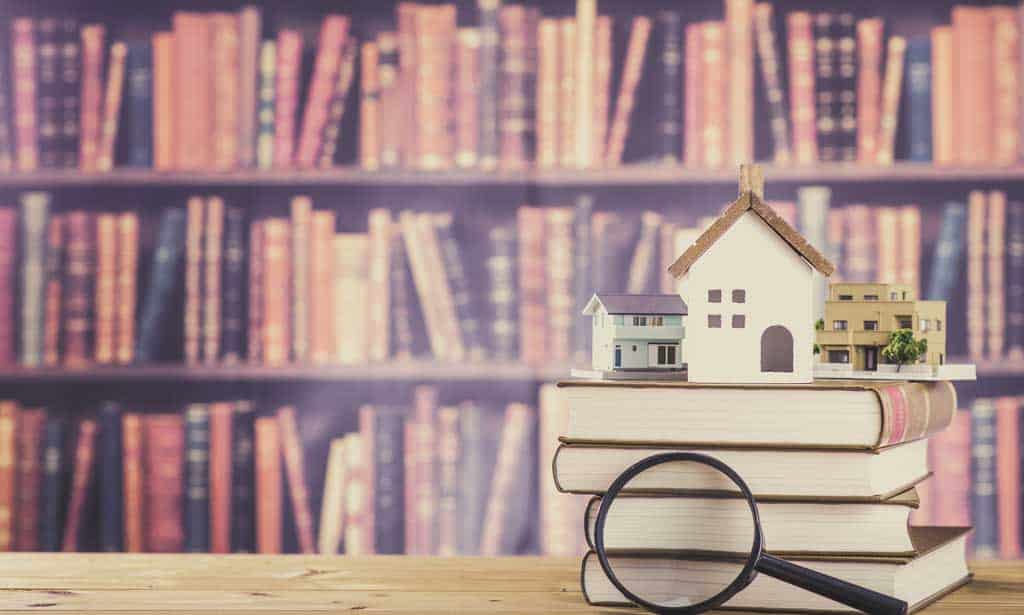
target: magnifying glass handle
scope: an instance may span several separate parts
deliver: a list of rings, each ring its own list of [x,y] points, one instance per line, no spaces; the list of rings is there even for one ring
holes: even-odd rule
[[[908,607],[905,601],[859,586],[838,579],[775,557],[764,552],[759,559],[756,568],[760,572],[841,603],[865,613],[876,615],[906,615]]]

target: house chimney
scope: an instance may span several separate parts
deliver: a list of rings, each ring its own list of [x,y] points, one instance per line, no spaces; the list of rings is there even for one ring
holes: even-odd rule
[[[764,199],[764,183],[763,174],[760,166],[756,164],[741,164],[739,178],[739,194],[742,195],[745,193],[750,192],[762,200]]]

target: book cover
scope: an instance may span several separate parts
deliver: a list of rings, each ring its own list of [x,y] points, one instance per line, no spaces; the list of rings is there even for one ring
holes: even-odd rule
[[[107,81],[104,88],[101,119],[98,143],[96,150],[96,169],[100,171],[110,171],[115,163],[115,147],[119,126],[119,120],[124,88],[127,47],[123,42],[117,41],[110,46],[109,59],[106,74]]]
[[[162,356],[164,331],[167,320],[170,316],[171,300],[176,287],[185,246],[186,224],[185,211],[181,208],[172,207],[164,210],[161,215],[154,252],[149,270],[148,282],[142,302],[138,324],[138,334],[135,351],[135,360],[139,363],[148,363],[158,361]]]
[[[246,262],[246,240],[245,213],[242,207],[229,206],[226,210],[224,225],[223,266],[222,277],[220,358],[227,363],[240,363],[245,355],[244,341],[246,327],[244,310],[245,306]]]
[[[415,95],[415,138],[416,148],[415,167],[421,170],[438,170],[451,168],[453,164],[454,144],[449,126],[451,121],[451,111],[449,100],[452,91],[453,59],[452,53],[456,30],[455,5],[413,5],[415,76],[413,91]]]
[[[365,555],[374,553],[372,530],[373,506],[371,484],[371,468],[366,464],[367,460],[363,450],[363,427],[361,422],[357,433],[346,434],[345,454],[347,481],[345,487],[345,501],[344,552],[349,555]]]
[[[183,316],[184,359],[187,364],[197,364],[200,360],[202,347],[203,305],[202,295],[204,240],[204,231],[206,216],[206,202],[203,197],[194,195],[188,198],[186,208],[187,217],[184,249],[185,255],[185,290]]]
[[[65,218],[67,229],[66,262],[64,273],[64,304],[63,308],[64,362],[68,365],[82,365],[91,361],[93,356],[95,316],[94,307],[97,255],[95,214],[84,211],[76,210],[67,213]]]
[[[520,359],[527,364],[536,365],[546,362],[547,301],[546,276],[546,228],[545,209],[522,205],[517,211],[517,233],[518,237],[517,264],[519,303],[518,309],[519,349]]]
[[[96,261],[94,295],[95,332],[94,359],[97,364],[112,364],[114,359],[117,299],[117,254],[116,215],[108,212],[99,212],[96,216]]]
[[[225,204],[220,196],[211,196],[206,199],[204,211],[201,265],[200,322],[201,356],[204,363],[216,363],[220,358],[221,350],[220,345],[222,333],[222,278],[224,266],[224,234]]]
[[[573,304],[573,222],[574,209],[568,207],[546,207],[545,212],[545,226],[546,252],[543,256],[546,278],[543,282],[545,290],[545,304],[543,308],[546,314],[545,357],[550,362],[565,362],[570,359],[572,352],[572,337],[577,309]]]
[[[592,271],[593,264],[592,249],[592,216],[594,200],[593,194],[581,193],[577,196],[573,214],[572,265],[572,282],[573,286],[571,311],[572,317],[572,359],[576,365],[585,365],[591,354],[592,326],[583,318],[574,312],[588,302],[594,291]]]
[[[988,398],[977,398],[970,409],[971,425],[971,454],[970,503],[971,521],[974,527],[974,556],[980,559],[991,559],[998,555],[999,547],[998,488],[996,473],[996,456],[997,438],[996,411],[994,401]]]
[[[886,58],[886,66],[882,88],[880,126],[877,155],[877,163],[884,165],[892,164],[895,156],[896,135],[901,93],[903,89],[904,60],[907,46],[906,39],[900,36],[893,36],[888,39]]]
[[[277,411],[278,426],[290,498],[295,520],[301,553],[315,553],[314,536],[315,531],[310,505],[304,465],[302,441],[296,419],[294,406],[284,406]]]
[[[932,132],[933,128],[932,111],[932,43],[930,38],[913,38],[908,41],[906,57],[907,101],[907,137],[910,160],[929,163],[932,159]]]
[[[997,505],[999,557],[1003,559],[1019,559],[1021,552],[1021,506],[1020,407],[1017,397],[1003,396],[995,399],[995,419],[996,441],[995,466]]]
[[[519,5],[504,5],[500,10],[501,56],[498,107],[500,140],[499,161],[502,169],[523,169],[532,162],[535,151],[534,117],[535,113],[535,67],[530,53],[535,35],[537,10]],[[590,126],[586,132],[591,133],[594,127]],[[594,56],[591,50],[587,56]]]
[[[136,337],[136,327],[137,287],[139,251],[139,220],[137,212],[120,212],[116,217],[116,277],[115,281],[117,302],[115,310],[115,342],[114,346],[115,360],[118,364],[127,365],[133,362]]]
[[[233,473],[233,417],[236,405],[232,402],[214,402],[209,404],[209,449],[208,453],[209,471],[209,552],[214,553],[231,553],[232,515],[232,491],[235,480]]]
[[[933,160],[936,165],[947,165],[955,163],[958,159],[955,142],[955,132],[956,124],[954,107],[956,98],[954,37],[952,26],[941,26],[931,29],[931,103]]]
[[[457,407],[447,406],[439,408],[437,416],[437,436],[438,458],[437,477],[438,489],[436,554],[440,556],[454,556],[458,551],[458,529],[460,521],[458,507],[458,462],[460,454],[459,425],[459,411]]]
[[[368,351],[368,360],[376,362],[384,361],[388,358],[391,345],[390,334],[391,296],[390,298],[391,283],[390,278],[391,270],[392,234],[396,231],[390,210],[383,208],[375,208],[368,213],[367,294],[367,316],[369,328]],[[454,257],[458,262],[457,245]],[[324,320],[331,320],[325,313]],[[452,271],[449,267],[449,276]]]
[[[384,407],[364,406],[359,411],[360,436],[364,444],[362,454],[369,478],[367,493],[371,508],[369,522],[362,525],[371,554],[400,554],[405,551],[404,536],[404,465],[403,458],[404,410],[396,407]]]
[[[980,190],[973,190],[968,193],[967,204],[966,255],[966,313],[967,347],[968,356],[976,361],[983,358],[985,350],[986,307],[987,303],[986,290],[986,243],[987,201],[986,194]]]
[[[232,552],[243,552],[252,553],[257,551],[256,532],[256,495],[254,413],[252,403],[245,400],[234,402],[231,453],[231,530],[230,547]]]
[[[201,403],[193,403],[187,405],[184,411],[184,442],[185,472],[184,527],[184,548],[185,552],[202,553],[210,551],[210,466],[209,462],[210,418],[208,405]]]
[[[277,43],[273,40],[267,40],[260,43],[259,56],[259,65],[256,140],[256,166],[263,171],[274,167],[276,158],[274,147],[276,136],[275,125],[277,74]]]
[[[951,10],[954,44],[955,72],[958,82],[954,94],[956,148],[959,163],[963,165],[983,165],[992,162],[993,146],[994,56],[992,47],[988,42],[994,40],[994,22],[987,7],[958,6]]]
[[[44,313],[43,365],[54,366],[59,364],[61,356],[61,312],[63,301],[63,280],[65,229],[64,218],[60,215],[55,215],[50,218],[47,230],[47,244],[46,251]]]
[[[855,162],[857,158],[857,52],[856,19],[852,13],[841,12],[836,17],[835,43],[837,47],[837,71],[835,76],[836,88],[837,122],[837,143],[839,159],[844,162]]]
[[[290,238],[291,230],[289,220],[285,218],[267,218],[262,223],[263,266],[262,271],[262,330],[263,362],[268,365],[282,365],[288,363],[291,355],[291,303],[290,281],[291,261]],[[284,292],[280,289],[289,289]]]
[[[256,547],[260,554],[276,554],[282,552],[282,479],[280,438],[278,423],[275,417],[257,417],[254,422],[255,465]]]
[[[933,480],[935,484],[932,490],[934,515],[932,520],[935,524],[948,526],[967,525],[971,523],[970,503],[971,493],[971,461],[972,415],[964,409],[956,412],[948,428],[936,435],[930,444],[929,456],[934,475]]]
[[[329,13],[323,18],[318,41],[317,53],[302,119],[302,124],[295,156],[297,165],[306,168],[315,166],[320,148],[323,129],[327,120],[328,108],[336,83],[342,48],[348,35],[349,25],[348,17]]]
[[[20,194],[21,250],[21,273],[20,278],[21,312],[20,363],[25,366],[38,366],[42,364],[44,341],[45,269],[46,261],[47,229],[50,212],[51,194],[46,192],[29,192]]]
[[[12,53],[11,62],[11,72],[13,80],[13,118],[15,142],[15,159],[18,170],[24,172],[37,170],[39,162],[37,99],[37,78],[35,37],[36,25],[32,18],[20,17],[10,20]]]
[[[856,27],[856,43],[858,52],[857,99],[857,160],[862,163],[873,164],[877,161],[878,144],[881,116],[882,79],[881,66],[883,54],[883,22],[880,18],[860,19]]]
[[[291,326],[292,356],[295,361],[305,364],[309,359],[309,350],[311,338],[310,329],[310,312],[312,303],[310,277],[312,214],[312,199],[306,195],[293,196],[290,205],[290,244],[292,319]]]
[[[535,465],[528,461],[534,457],[534,436],[535,416],[531,407],[518,403],[507,405],[498,448],[492,486],[488,498],[481,536],[481,555],[517,554],[528,548],[531,540],[530,531],[531,515],[535,505],[532,493]]]
[[[964,203],[950,201],[944,205],[938,238],[934,245],[930,278],[926,298],[930,300],[950,301],[957,283],[963,260],[966,229],[967,208]],[[1013,254],[1012,245],[1008,243],[1009,253]],[[1010,281],[1014,279],[1011,274]]]
[[[335,361],[342,364],[353,365],[361,365],[367,363],[369,350],[368,343],[369,310],[367,280],[368,269],[367,257],[369,249],[369,236],[364,233],[339,233],[334,236],[332,244],[335,270],[335,277],[332,300],[336,306],[344,305],[346,309],[337,311],[334,316],[335,348]]]
[[[574,135],[575,141],[575,168],[585,169],[593,166],[594,145],[593,141],[595,80],[594,48],[596,35],[597,7],[597,0],[577,0],[575,14],[575,76],[574,82],[575,100],[573,111],[575,119]]]
[[[792,151],[790,145],[790,133],[787,100],[784,94],[786,90],[782,80],[781,58],[776,35],[773,5],[767,2],[758,2],[754,8],[754,25],[756,37],[756,45],[762,83],[765,90],[765,96],[768,102],[769,120],[773,145],[773,162],[786,165],[792,158]]]
[[[405,553],[415,555],[436,555],[438,545],[440,478],[439,404],[439,389],[435,386],[423,385],[414,388],[412,415],[404,423],[403,477]]]
[[[172,553],[181,552],[185,543],[184,513],[183,509],[185,484],[184,427],[182,416],[178,414],[151,414],[142,418],[143,444],[142,482],[144,502],[142,524],[146,551],[156,553]]]
[[[15,128],[13,124],[14,119],[12,112],[14,91],[11,67],[12,47],[10,43],[9,32],[4,32],[0,39],[0,85],[0,127],[0,172],[9,173],[14,169],[15,163],[14,155],[15,143]]]
[[[401,163],[402,122],[393,120],[402,110],[402,91],[400,87],[400,61],[397,32],[392,31],[378,33],[376,41],[378,52],[378,87],[380,94],[380,111],[378,120],[379,156],[381,169],[397,169]],[[478,112],[476,105],[478,97],[476,87],[479,81],[478,52],[480,40],[477,35],[475,48],[470,42],[474,37],[460,34],[459,41],[458,71],[457,82],[460,86],[456,94],[457,116],[457,141],[460,147],[472,147],[475,165]],[[345,52],[348,56],[343,62],[343,71],[347,62],[349,69],[348,84],[343,88],[345,97],[350,86],[354,63],[355,45],[349,45]],[[472,105],[465,100],[463,89],[470,81],[472,89]],[[336,98],[341,97],[341,82],[339,74],[339,88],[336,92]],[[474,130],[473,136],[466,135],[465,130]],[[465,28],[465,32],[478,32],[473,28]]]
[[[610,109],[613,33],[613,17],[601,15],[596,19],[594,37],[594,93],[593,118],[594,122],[592,144],[594,151],[591,157],[593,167],[598,168],[603,165],[606,155],[605,147],[607,138]],[[535,47],[532,43],[532,39],[528,38],[531,44],[527,51],[531,57],[535,54]],[[537,17],[531,16],[533,24]]]
[[[359,136],[359,160],[361,168],[372,171],[379,168],[379,106],[378,71],[379,55],[376,43],[371,41],[362,43],[360,54],[360,77]],[[422,37],[427,38],[424,33]]]
[[[985,254],[986,262],[985,280],[986,286],[985,324],[986,334],[986,351],[989,359],[998,360],[1003,357],[1005,342],[1005,274],[1006,220],[1007,197],[1004,191],[993,190],[988,193]]]
[[[754,159],[754,65],[753,0],[725,0],[725,25],[727,40],[728,101],[726,154],[726,160],[735,166]]]
[[[486,259],[487,283],[490,313],[489,324],[489,347],[490,355],[497,360],[512,361],[518,356],[518,328],[519,323],[517,310],[518,302],[517,289],[516,250],[517,234],[514,226],[494,226],[488,232],[488,254]]]
[[[52,552],[61,550],[66,496],[65,489],[65,453],[64,440],[65,422],[63,418],[50,415],[46,420],[42,444],[42,476],[40,488],[39,503],[38,547],[40,551]]]
[[[480,72],[478,118],[480,165],[483,170],[492,170],[498,167],[500,149],[499,126],[499,60],[501,52],[501,40],[499,20],[502,4],[501,0],[477,0],[478,24],[481,39],[480,52]],[[409,54],[404,51],[400,44],[400,56],[403,67]]]
[[[992,46],[993,78],[990,106],[994,133],[992,139],[992,157],[991,162],[997,165],[1012,165],[1020,158],[1020,144],[1019,140],[1021,129],[1020,115],[1021,107],[1020,83],[1021,77],[1020,59],[1021,53],[1019,7],[1001,6],[989,7],[992,24]]]
[[[806,12],[798,11],[787,14],[788,65],[790,110],[793,135],[794,161],[799,164],[813,164],[819,160],[816,128],[817,124],[815,105],[814,38],[812,27],[812,16]]]
[[[238,88],[239,92],[237,118],[237,138],[238,148],[237,158],[240,168],[251,168],[257,165],[257,128],[259,121],[257,112],[259,105],[260,92],[258,88],[261,39],[263,22],[261,9],[256,6],[248,5],[240,8],[237,15],[238,23]]]
[[[292,164],[296,138],[296,117],[299,101],[299,88],[303,42],[301,33],[297,30],[283,29],[278,32],[276,44],[276,56],[274,98],[274,119],[273,164],[274,168],[289,168]]]
[[[39,551],[40,495],[42,476],[42,454],[45,426],[47,419],[45,408],[19,408],[16,438],[17,447],[4,449],[10,451],[17,450],[17,456],[14,461],[17,471],[14,481],[7,480],[5,484],[18,486],[17,494],[13,502],[13,510],[17,511],[13,538],[9,548],[20,551]],[[12,413],[0,405],[0,418],[6,419]],[[10,437],[10,432],[5,432],[5,437]]]
[[[817,138],[817,146],[820,162],[836,162],[838,158],[838,100],[838,64],[837,15],[827,12],[820,12],[813,15],[812,29],[814,40],[814,73],[815,111]]]
[[[459,464],[459,486],[457,508],[461,521],[458,533],[458,553],[462,555],[479,555],[486,508],[489,500],[503,418],[502,413],[485,404],[466,401],[459,406],[459,446],[461,453]]]
[[[240,35],[240,22],[238,13],[219,12],[209,15],[212,40],[209,60],[214,74],[211,92],[212,96],[212,118],[211,122],[212,138],[211,160],[213,168],[217,170],[230,170],[238,166],[239,148],[240,103],[242,95],[240,80],[241,76]]]
[[[603,162],[608,166],[621,165],[637,94],[637,88],[642,76],[647,46],[651,30],[651,19],[640,16],[633,18],[616,102]],[[675,28],[674,32],[675,42],[672,52],[680,56],[670,59],[672,70],[665,68],[662,73],[662,85],[666,98],[675,97],[670,100],[663,100],[663,107],[660,112],[664,114],[672,113],[672,130],[676,130],[679,134],[666,136],[669,142],[675,142],[676,150],[672,152],[670,160],[677,160],[682,154],[682,95],[682,36],[678,16],[673,13]],[[675,89],[669,92],[670,77],[675,80]],[[663,150],[666,143],[659,141]]]
[[[390,232],[389,253],[389,277],[390,325],[389,337],[391,341],[389,352],[391,357],[400,360],[412,358],[414,351],[414,331],[424,331],[425,327],[422,321],[414,322],[414,318],[417,314],[416,305],[413,299],[414,288],[402,232],[396,223]]]
[[[18,472],[17,461],[17,435],[19,419],[19,410],[16,402],[8,400],[0,401],[0,551],[10,551],[15,543],[17,500],[18,493],[16,480]]]
[[[202,170],[210,168],[213,158],[212,130],[213,126],[213,75],[212,48],[213,43],[211,14],[179,11],[172,15],[174,88],[172,95],[174,119],[175,168],[179,170]]]
[[[683,121],[683,137],[684,143],[683,162],[687,168],[697,168],[703,166],[703,127],[702,120],[704,112],[702,107],[704,79],[703,68],[703,22],[687,23],[685,28],[684,61],[684,69],[685,73],[683,99],[684,116]]]
[[[342,436],[331,440],[327,459],[317,541],[317,553],[327,555],[339,554],[342,543],[345,519],[345,497],[347,478],[346,455],[345,447],[347,439]]]
[[[263,341],[264,331],[263,326],[264,314],[264,272],[266,256],[265,254],[264,225],[262,220],[251,220],[249,227],[249,261],[247,285],[248,294],[247,311],[246,354],[248,362],[252,364],[260,364],[264,358]]]
[[[59,23],[55,17],[45,17],[38,20],[35,34],[37,82],[36,88],[37,100],[37,139],[39,151],[39,167],[44,168],[56,168],[61,166],[61,132],[60,127],[59,72],[60,58]]]
[[[155,32],[151,38],[153,65],[153,99],[152,104],[153,126],[152,138],[153,148],[153,168],[158,171],[166,171],[175,168],[177,145],[174,138],[176,133],[175,122],[175,87],[176,71],[174,65],[175,53],[174,32]]]
[[[559,50],[560,80],[558,90],[559,124],[559,139],[558,150],[560,167],[575,168],[576,164],[575,138],[576,122],[575,118],[577,65],[576,32],[576,21],[575,16],[559,18],[558,40]]]
[[[124,548],[124,526],[123,517],[125,500],[123,486],[123,414],[119,402],[108,401],[102,403],[99,409],[97,471],[99,490],[99,500],[100,550],[107,552],[121,552]]]
[[[335,257],[333,247],[336,219],[335,212],[327,210],[312,211],[310,254],[310,282],[312,286],[312,301],[309,312],[311,330],[314,334],[310,341],[310,359],[315,364],[326,364],[333,359],[335,344],[334,321],[336,317],[333,288],[335,280]]]
[[[455,232],[453,215],[449,213],[440,213],[435,218],[437,239],[441,253],[444,269],[450,289],[460,332],[470,360],[481,359],[486,354],[481,333],[482,325],[474,296],[471,291],[460,246]],[[374,263],[371,258],[371,268]]]
[[[350,38],[342,47],[340,63],[338,74],[332,93],[318,155],[318,167],[323,168],[329,168],[334,166],[337,149],[339,145],[343,119],[348,105],[349,94],[354,80],[355,70],[355,62],[358,46],[354,38]],[[393,130],[397,122],[383,122],[382,133],[385,127]]]
[[[1007,279],[1006,296],[1006,341],[1007,357],[1017,360],[1024,359],[1024,202],[1014,201],[1008,205],[1006,232],[1006,275]],[[955,232],[962,232],[962,221]],[[946,230],[944,218],[942,231]]]
[[[144,531],[145,515],[144,510],[145,494],[143,468],[143,439],[142,416],[137,413],[123,413],[121,429],[122,437],[122,469],[123,511],[122,516],[124,529],[123,538],[123,547],[125,552],[134,553],[145,551],[145,535]]]
[[[537,50],[536,127],[537,150],[536,161],[539,168],[553,168],[559,166],[559,103],[558,92],[561,68],[559,38],[559,19],[552,17],[546,17],[539,20],[537,35]],[[475,94],[471,85],[467,94],[471,96]],[[458,94],[462,95],[461,88]]]
[[[701,155],[705,168],[722,168],[728,156],[727,148],[728,144],[727,125],[729,111],[728,76],[729,65],[726,58],[727,53],[726,48],[728,34],[723,21],[708,21],[702,23],[701,60],[701,115],[699,128],[702,132],[701,141],[703,150]]]
[[[92,481],[95,456],[96,421],[86,418],[79,423],[77,438],[74,451],[73,470],[70,495],[64,529],[61,550],[65,552],[73,552],[78,551],[80,544],[80,532],[83,530],[88,494]]]

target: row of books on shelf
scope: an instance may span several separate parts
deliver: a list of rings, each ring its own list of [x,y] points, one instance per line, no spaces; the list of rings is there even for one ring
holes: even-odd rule
[[[0,402],[0,513],[0,551],[251,552],[461,554],[576,553],[583,540],[567,542],[563,528],[578,524],[578,516],[554,499],[551,481],[541,486],[547,495],[538,503],[538,471],[550,474],[550,457],[537,455],[538,411],[524,403],[510,403],[503,408],[488,402],[441,403],[437,387],[419,386],[408,402],[398,405],[367,404],[358,408],[357,430],[331,419],[338,409],[286,405],[274,410],[257,408],[248,400],[190,403],[178,412],[143,412],[125,403],[103,402],[96,412],[66,412],[9,401]],[[564,430],[565,412],[548,384],[539,413],[539,429],[550,436]]]
[[[675,291],[666,267],[695,240],[714,217],[683,220],[672,212],[596,210],[594,196],[581,192],[573,205],[520,206],[514,222],[462,220],[451,211],[369,210],[365,232],[336,232],[351,223],[333,209],[315,208],[310,196],[291,197],[288,216],[250,217],[243,206],[215,195],[188,197],[186,205],[163,210],[151,254],[141,255],[139,217],[133,210],[112,213],[57,209],[49,192],[23,192],[20,209],[0,207],[0,211],[0,364],[34,366],[126,364],[183,361],[187,364],[356,365],[426,356],[450,362],[490,359],[538,366],[587,361],[592,330],[579,311],[595,288],[637,293]],[[970,191],[965,203],[946,203],[934,248],[922,239],[922,209],[916,205],[832,205],[828,188],[811,185],[798,190],[796,202],[773,201],[769,204],[837,263],[836,280],[901,282],[922,288],[922,262],[930,260],[926,299],[954,300],[966,265],[967,350],[974,359],[1021,358],[1024,345],[1024,206],[1001,191]],[[148,268],[138,265],[148,255]]]
[[[887,36],[883,18],[856,18],[852,13],[795,11],[777,19],[771,3],[724,0],[724,19],[686,23],[678,10],[632,17],[627,25],[597,12],[597,0],[578,0],[572,17],[542,16],[538,8],[479,0],[470,26],[452,3],[433,5],[398,2],[391,27],[361,30],[344,14],[325,15],[316,41],[305,41],[301,30],[283,27],[266,39],[261,9],[250,5],[233,12],[174,12],[169,29],[140,40],[112,40],[106,24],[80,24],[72,17],[13,18],[0,63],[0,170],[58,168],[106,171],[119,164],[171,171],[333,167],[343,146],[356,149],[358,165],[368,170],[400,168],[434,171],[452,169],[592,168],[622,164],[629,141],[635,158],[702,168],[721,168],[754,159],[757,121],[770,124],[771,158],[778,163],[852,162],[891,165],[902,134],[911,160],[964,165],[1010,165],[1021,159],[1019,8],[954,6],[950,22],[921,37]],[[650,134],[635,135],[634,109],[650,91]],[[628,43],[620,53],[614,47],[616,27],[628,29]],[[755,96],[755,71],[764,95]]]

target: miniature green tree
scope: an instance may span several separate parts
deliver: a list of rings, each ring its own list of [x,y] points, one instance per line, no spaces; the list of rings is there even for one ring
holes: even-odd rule
[[[815,323],[814,327],[816,331],[823,331],[825,326],[823,318],[819,318]],[[813,345],[813,354],[818,355],[821,351],[819,344],[815,343]]]
[[[887,361],[897,364],[897,373],[902,365],[915,362],[927,351],[927,339],[916,340],[912,330],[903,328],[892,332],[887,346],[882,349],[882,355]]]

